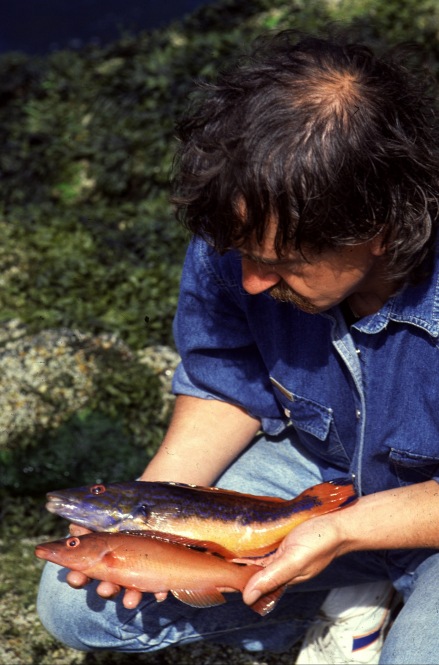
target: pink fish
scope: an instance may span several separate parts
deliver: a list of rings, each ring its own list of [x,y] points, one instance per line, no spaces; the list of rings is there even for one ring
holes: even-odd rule
[[[221,604],[226,602],[221,589],[232,590],[242,592],[248,581],[261,567],[253,564],[245,565],[228,561],[217,555],[187,547],[156,536],[101,532],[44,543],[37,545],[35,552],[37,557],[83,573],[93,579],[108,581],[127,588],[153,593],[170,591],[178,600],[195,607],[207,607]],[[262,616],[273,610],[285,588],[281,588],[275,592],[263,597],[250,607]]]

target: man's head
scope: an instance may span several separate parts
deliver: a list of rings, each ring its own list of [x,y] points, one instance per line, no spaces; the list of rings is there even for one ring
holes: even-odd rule
[[[420,264],[430,243],[438,216],[436,195],[439,172],[438,141],[438,120],[424,82],[389,56],[377,57],[365,46],[308,37],[297,40],[294,33],[287,31],[258,44],[254,51],[218,77],[216,84],[203,84],[199,99],[179,128],[181,147],[178,155],[174,198],[184,223],[192,232],[208,239],[218,251],[263,242],[269,226],[275,225],[274,248],[280,258],[292,250],[317,253],[364,242],[379,234],[387,255],[392,277],[406,277]]]

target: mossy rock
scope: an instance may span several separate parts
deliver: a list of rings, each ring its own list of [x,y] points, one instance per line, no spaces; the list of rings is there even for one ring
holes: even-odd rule
[[[166,426],[172,401],[169,382],[179,357],[171,350],[154,347],[136,353],[132,351],[114,335],[93,335],[69,329],[43,331],[36,335],[28,335],[25,327],[14,321],[2,328],[3,347],[0,353],[1,374],[0,381],[0,487],[19,493],[32,494],[57,488],[97,481],[113,481],[134,478],[140,473],[157,448]]]

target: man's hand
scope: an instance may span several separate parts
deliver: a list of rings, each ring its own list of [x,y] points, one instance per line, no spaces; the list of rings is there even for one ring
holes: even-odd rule
[[[341,543],[338,531],[330,515],[326,515],[308,520],[292,530],[282,542],[276,552],[264,562],[264,568],[250,579],[245,588],[243,594],[244,602],[251,605],[261,596],[273,591],[286,584],[294,584],[305,581],[314,577],[329,565],[341,553]]]
[[[244,591],[244,601],[248,604],[255,602],[258,597],[276,589],[285,584],[294,584],[308,580],[322,571],[337,557],[352,551],[419,548],[439,548],[439,485],[434,479],[425,482],[366,495],[347,507],[319,517],[312,518],[292,530],[281,544],[276,553],[269,558],[266,567],[251,578]]]

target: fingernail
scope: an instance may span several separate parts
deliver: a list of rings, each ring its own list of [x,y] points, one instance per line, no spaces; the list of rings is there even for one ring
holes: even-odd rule
[[[261,593],[258,589],[253,589],[253,590],[246,594],[245,601],[248,605],[251,605],[255,603],[260,598],[262,594]]]

